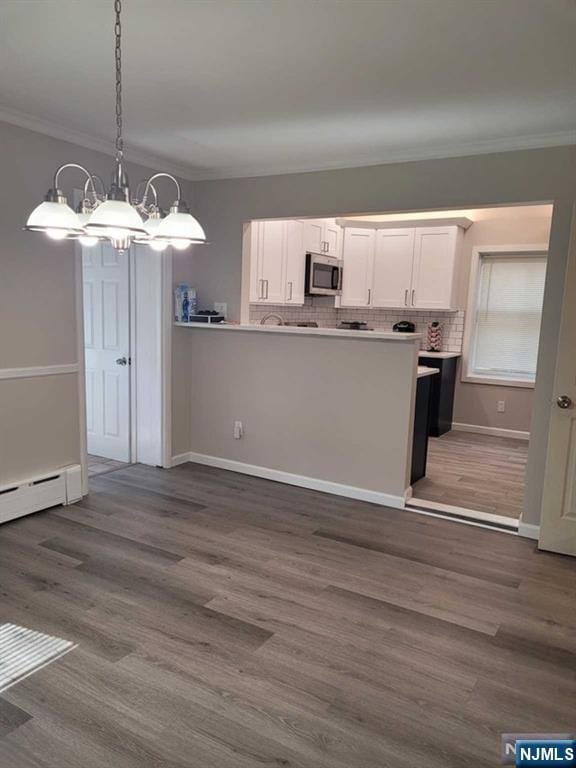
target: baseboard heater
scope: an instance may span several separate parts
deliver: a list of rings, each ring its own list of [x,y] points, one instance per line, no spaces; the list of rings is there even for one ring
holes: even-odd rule
[[[53,506],[70,504],[82,499],[82,490],[81,469],[80,465],[74,465],[15,483],[0,486],[0,524]]]

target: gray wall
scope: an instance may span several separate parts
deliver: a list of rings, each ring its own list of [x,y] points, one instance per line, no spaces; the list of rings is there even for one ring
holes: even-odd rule
[[[544,457],[546,446],[567,247],[575,194],[576,148],[567,147],[324,172],[186,184],[186,197],[197,199],[195,211],[207,231],[211,246],[197,248],[186,268],[203,290],[202,301],[226,300],[232,317],[239,317],[241,300],[242,222],[255,218],[318,215],[464,207],[473,208],[479,205],[553,200],[557,202],[553,224],[540,356],[540,377],[536,388],[528,479],[528,505],[525,518],[529,523],[539,521]],[[110,157],[7,124],[0,124],[0,166],[7,189],[0,212],[0,368],[76,363],[76,321],[74,303],[74,260],[72,248],[21,231],[21,225],[49,186],[56,166],[67,161],[80,161],[107,179],[111,166]],[[29,379],[20,386],[0,380],[0,483],[14,481],[79,460],[79,423],[76,375],[56,379]],[[174,383],[174,419],[181,428],[176,432],[174,446],[180,452],[191,446],[190,422],[186,416],[190,395],[182,375]],[[174,370],[186,365],[187,348],[180,348],[176,337],[174,348]],[[134,183],[152,170],[127,166]]]
[[[113,160],[108,156],[14,126],[0,122],[0,166],[4,187],[0,212],[0,368],[14,368],[77,363],[75,295],[75,261],[73,245],[52,242],[43,235],[21,231],[32,208],[41,202],[52,181],[54,171],[63,162],[79,162],[108,181]],[[80,461],[80,425],[77,374],[0,381],[0,485]],[[72,172],[61,180],[71,200],[73,187],[82,187],[84,182],[80,173]],[[153,170],[128,164],[127,168],[133,183],[151,174]]]
[[[177,328],[174,333],[178,346],[186,349],[189,367],[185,378],[191,401],[191,448],[194,452],[392,495],[402,500],[409,485],[408,468],[412,437],[414,386],[417,346],[413,341],[384,341],[278,333],[211,329]],[[233,439],[233,423],[237,420],[244,422],[245,434],[242,439]]]
[[[543,457],[548,437],[549,407],[552,391],[562,294],[560,288],[564,278],[572,206],[576,195],[576,147],[533,150],[302,174],[195,183],[196,211],[212,245],[196,249],[193,258],[195,283],[202,288],[201,302],[227,301],[231,317],[239,319],[241,303],[242,245],[242,223],[255,218],[326,216],[447,208],[472,208],[488,205],[554,201],[558,203],[552,227],[546,298],[540,352],[540,373],[534,396],[533,429],[525,522],[539,522],[544,466]],[[174,402],[181,396],[177,390]]]

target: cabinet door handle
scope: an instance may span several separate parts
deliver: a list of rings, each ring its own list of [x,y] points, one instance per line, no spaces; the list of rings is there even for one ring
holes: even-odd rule
[[[264,285],[264,281],[263,279],[259,279],[259,299],[263,299],[264,297],[264,291],[263,289]]]
[[[266,290],[265,299],[268,299],[269,281],[266,278],[265,282]]]
[[[371,289],[368,289],[368,305],[372,304],[371,303]]]
[[[404,300],[405,306],[408,306],[408,293],[409,293],[408,289],[405,289],[405,302]]]
[[[413,289],[412,292],[412,296],[411,300],[412,306],[415,306],[415,289]]]
[[[289,290],[289,295],[288,300],[291,301],[293,297],[293,284],[292,282],[288,282]]]

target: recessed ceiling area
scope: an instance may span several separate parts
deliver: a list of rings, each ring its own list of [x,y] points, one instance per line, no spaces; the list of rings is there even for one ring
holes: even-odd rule
[[[401,0],[163,0],[123,0],[124,111],[127,157],[176,170],[186,178],[203,179],[313,170],[570,143],[576,142],[576,4],[570,0]],[[0,0],[0,119],[109,151],[114,137],[113,3],[70,0]]]

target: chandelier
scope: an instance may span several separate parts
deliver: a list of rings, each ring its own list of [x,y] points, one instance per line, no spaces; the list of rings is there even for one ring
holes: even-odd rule
[[[161,251],[170,246],[182,251],[194,243],[206,243],[206,236],[200,224],[191,214],[188,205],[182,200],[180,184],[175,177],[167,173],[157,173],[139,184],[133,197],[131,194],[128,179],[123,166],[123,146],[121,20],[121,0],[115,0],[116,139],[115,144],[115,163],[110,187],[107,191],[101,178],[77,163],[66,163],[56,170],[52,185],[41,204],[32,211],[24,229],[44,233],[53,240],[76,240],[88,247],[102,241],[109,242],[118,250],[126,250],[132,242],[148,245],[156,251]],[[68,169],[80,170],[85,176],[84,195],[76,211],[71,208],[59,184],[61,174]],[[171,179],[176,188],[176,197],[167,214],[159,207],[158,195],[154,182],[161,178]]]

